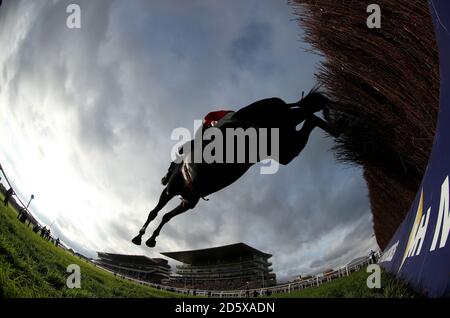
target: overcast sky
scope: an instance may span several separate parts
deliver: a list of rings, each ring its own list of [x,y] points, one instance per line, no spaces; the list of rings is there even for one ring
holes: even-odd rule
[[[337,164],[331,151],[332,141],[319,131],[314,131],[306,148],[289,166],[282,166],[276,175],[262,175],[256,166],[233,185],[209,197],[210,201],[200,201],[195,209],[175,218],[163,228],[155,249],[134,246],[129,240],[135,236],[158,199],[162,188],[160,181],[170,163],[170,151],[175,142],[170,140],[171,131],[179,126],[193,129],[193,122],[212,110],[238,109],[256,100],[276,96],[292,103],[314,85],[314,74],[319,62],[318,56],[303,52],[308,46],[301,42],[301,31],[294,20],[293,9],[283,1],[224,1],[193,0],[188,7],[184,1],[128,1],[96,0],[83,1],[5,0],[0,11],[0,161],[21,198],[26,201],[32,192],[36,196],[31,209],[47,226],[53,223],[52,231],[75,249],[94,257],[96,251],[102,251],[162,257],[158,252],[202,248],[242,242],[272,254],[273,267],[281,281],[299,274],[312,273],[348,262],[375,247],[366,187],[360,169]],[[81,4],[82,29],[68,29],[66,8],[69,3]],[[164,213],[179,203],[175,198],[148,228],[146,239],[152,232]]]

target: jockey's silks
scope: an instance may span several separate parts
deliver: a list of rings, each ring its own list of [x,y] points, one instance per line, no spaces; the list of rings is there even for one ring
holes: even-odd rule
[[[203,125],[206,127],[215,126],[219,120],[229,113],[233,112],[235,111],[227,110],[219,110],[221,111],[216,111],[210,112],[204,117],[203,121]]]

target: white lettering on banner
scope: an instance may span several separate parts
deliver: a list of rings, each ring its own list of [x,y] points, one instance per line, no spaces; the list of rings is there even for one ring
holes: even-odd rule
[[[429,208],[426,214],[422,216],[420,223],[420,224],[414,237],[413,243],[409,249],[408,253],[408,257],[415,256],[419,255],[421,251],[422,247],[425,237],[427,229],[431,208]]]
[[[379,261],[380,263],[384,262],[388,262],[392,261],[392,260],[394,256],[399,243],[399,241],[398,240],[395,244],[382,254]]]
[[[415,220],[408,240],[401,265],[400,265],[399,269],[400,271],[406,259],[406,258],[414,256],[414,252],[418,246],[419,247],[415,255],[419,255],[425,237],[426,231],[428,224],[431,208],[428,209],[427,213],[423,216],[423,189],[421,192],[418,208],[416,214]]]
[[[449,177],[447,176],[443,183],[441,187],[441,192],[439,210],[435,230],[431,246],[430,251],[435,251],[438,240],[440,232],[441,233],[441,237],[440,241],[439,248],[445,247],[448,237],[450,229],[450,221],[449,198]],[[442,231],[440,230],[442,226]]]
[[[433,238],[429,251],[431,252],[445,247],[447,242],[450,230],[450,203],[449,180],[449,176],[447,176],[441,186],[440,200]],[[430,215],[432,211],[430,206],[425,214],[423,214],[423,208],[424,202],[422,189],[418,207],[415,218],[405,250],[404,255],[399,270],[403,267],[404,263],[407,258],[420,255],[427,231]],[[381,262],[392,260],[393,255],[389,249],[383,256]],[[398,241],[392,248],[398,244]]]

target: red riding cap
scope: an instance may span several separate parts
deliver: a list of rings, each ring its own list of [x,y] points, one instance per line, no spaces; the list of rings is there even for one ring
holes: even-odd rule
[[[208,126],[206,127],[213,126],[221,119],[227,114],[234,111],[228,110],[222,110],[218,111],[214,111],[209,113],[204,117],[203,121],[203,125]]]

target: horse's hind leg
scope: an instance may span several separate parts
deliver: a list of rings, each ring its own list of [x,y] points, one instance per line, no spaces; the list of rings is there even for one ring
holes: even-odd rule
[[[174,194],[168,193],[167,188],[165,188],[162,193],[159,199],[159,201],[156,207],[150,212],[146,221],[136,237],[132,239],[132,242],[137,245],[140,245],[142,237],[145,233],[146,229],[151,221],[155,219],[157,217],[158,213],[174,196]]]
[[[174,217],[187,211],[193,208],[197,204],[198,200],[194,202],[188,202],[184,201],[174,209],[170,212],[166,213],[163,217],[161,222],[157,228],[155,230],[150,238],[146,241],[146,245],[149,247],[154,247],[156,244],[156,238],[160,233],[162,227]]]

